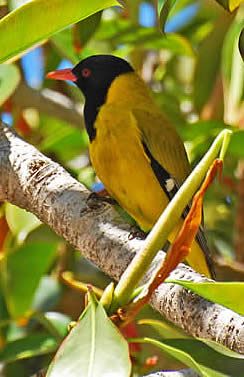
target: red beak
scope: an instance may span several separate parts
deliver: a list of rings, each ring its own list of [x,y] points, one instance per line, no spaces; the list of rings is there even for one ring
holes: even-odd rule
[[[77,81],[77,78],[73,73],[71,68],[67,69],[64,69],[56,71],[50,72],[45,76],[50,79],[63,80],[67,80],[75,82]]]

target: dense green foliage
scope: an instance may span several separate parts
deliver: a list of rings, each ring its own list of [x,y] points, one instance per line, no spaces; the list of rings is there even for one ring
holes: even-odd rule
[[[155,15],[154,25],[144,26],[139,15],[145,2],[138,0],[127,0],[124,8],[114,0],[76,0],[69,1],[43,0],[27,2],[20,0],[2,0],[0,4],[0,14],[8,14],[0,20],[0,35],[1,41],[0,62],[9,64],[0,64],[0,113],[10,113],[13,118],[13,126],[19,134],[51,158],[64,166],[71,174],[91,189],[97,180],[88,158],[88,139],[85,129],[78,129],[74,121],[58,117],[54,108],[53,115],[33,106],[30,93],[29,106],[12,96],[19,83],[25,80],[22,67],[19,59],[27,48],[40,44],[42,48],[45,73],[56,69],[65,58],[74,64],[91,54],[110,53],[128,59],[151,88],[155,100],[173,123],[184,140],[191,163],[195,165],[207,150],[216,135],[224,128],[230,128],[234,132],[225,162],[222,184],[214,183],[207,195],[204,203],[205,225],[210,247],[215,257],[217,276],[224,281],[244,280],[244,247],[234,242],[244,231],[244,215],[238,210],[243,193],[244,123],[244,65],[243,61],[244,41],[244,6],[239,0],[173,0],[147,1]],[[0,206],[0,362],[4,363],[4,377],[30,376],[38,370],[47,367],[67,332],[67,324],[72,320],[76,320],[83,309],[81,295],[63,283],[59,271],[72,270],[79,280],[104,288],[110,280],[31,214],[6,202]],[[186,337],[180,330],[176,330],[168,323],[154,321],[160,317],[146,307],[141,315],[150,326],[149,332],[140,326],[140,337],[149,334],[152,339],[151,327],[156,328],[155,339],[142,340],[147,345],[134,349],[134,375],[145,375],[152,370],[179,369],[182,365],[194,368],[202,376],[243,376],[244,362],[240,356],[203,341]],[[86,320],[87,327],[81,322],[76,334],[70,333],[68,344],[68,358],[61,362],[74,364],[76,369],[69,377],[75,377],[78,370],[92,376],[90,367],[98,375],[99,363],[110,364],[99,352],[105,343],[101,336],[108,332],[110,338],[106,346],[111,350],[111,358],[123,354],[119,373],[113,376],[128,376],[130,367],[125,342],[109,322],[103,309],[93,297],[83,316]],[[237,283],[227,289],[236,293],[226,298],[226,288],[220,284],[219,289],[195,287],[198,293],[235,310],[243,315],[243,306],[237,305],[243,294],[243,285]],[[83,102],[79,90],[67,83],[57,83],[44,79],[40,91],[45,87],[52,91],[52,97],[57,97],[56,89],[77,104]],[[76,344],[86,351],[91,347],[96,355],[86,364],[73,353]],[[157,352],[160,359],[158,365],[151,369],[144,361]],[[179,12],[191,6],[196,8],[189,17]],[[59,365],[48,372],[51,377],[60,376]],[[180,13],[185,22],[174,23]],[[155,351],[151,344],[158,346],[164,352]],[[94,342],[88,343],[92,333]],[[175,358],[177,362],[168,358],[165,354]],[[243,226],[236,227],[243,220]]]

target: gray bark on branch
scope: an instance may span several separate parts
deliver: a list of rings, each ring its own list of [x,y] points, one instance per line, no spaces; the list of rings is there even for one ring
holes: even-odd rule
[[[41,112],[48,114],[61,120],[63,120],[77,127],[84,127],[84,123],[82,113],[83,112],[78,110],[78,106],[73,103],[68,97],[52,90],[45,89],[41,91],[34,89],[30,87],[23,81],[21,81],[11,98],[11,101],[22,109],[30,108],[34,108]]]
[[[141,249],[144,241],[139,239],[129,239],[130,226],[123,223],[118,214],[110,205],[99,202],[91,205],[89,198],[90,192],[81,184],[74,179],[59,165],[42,154],[34,147],[18,137],[10,127],[0,124],[0,201],[8,201],[33,213],[41,220],[50,226],[55,232],[63,237],[86,257],[98,266],[111,277],[117,280],[126,268],[135,254]],[[178,285],[170,284],[162,284],[154,293],[151,300],[151,305],[169,320],[193,336],[214,340],[232,350],[244,354],[244,317],[226,308],[202,298]],[[195,281],[209,281],[182,263],[171,275],[172,278]],[[153,262],[147,277],[149,277],[165,256],[161,250]]]

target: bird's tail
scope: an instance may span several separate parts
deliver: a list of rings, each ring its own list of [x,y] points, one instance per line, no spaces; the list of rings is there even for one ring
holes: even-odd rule
[[[204,275],[209,278],[214,278],[215,274],[212,259],[210,254],[205,236],[203,231],[202,226],[200,226],[196,238],[193,243],[191,247],[191,253],[187,256],[186,260],[189,265],[196,271]],[[183,218],[174,230],[169,237],[169,241],[172,243],[179,231],[183,223]]]

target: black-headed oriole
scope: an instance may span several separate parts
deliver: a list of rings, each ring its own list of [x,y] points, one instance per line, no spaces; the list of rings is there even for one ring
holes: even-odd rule
[[[73,81],[81,90],[85,97],[84,115],[86,127],[89,137],[89,148],[91,161],[99,178],[100,178],[109,194],[133,217],[142,229],[147,231],[151,229],[181,184],[190,172],[190,168],[183,142],[173,127],[154,102],[149,89],[129,63],[122,59],[111,55],[95,55],[84,59],[72,69],[67,69],[49,73],[46,77],[56,79]],[[206,241],[202,229],[200,228],[187,259],[188,263],[197,271],[209,277],[213,276],[213,269]],[[169,237],[169,241],[173,240],[183,222],[182,217],[178,225]]]

